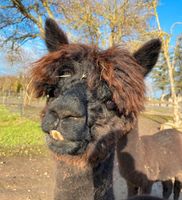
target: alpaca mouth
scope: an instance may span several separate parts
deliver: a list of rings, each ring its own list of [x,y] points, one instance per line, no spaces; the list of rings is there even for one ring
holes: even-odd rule
[[[64,139],[63,135],[58,131],[56,130],[51,130],[50,132],[50,136],[52,136],[52,138],[56,140],[63,141]]]
[[[65,154],[76,155],[84,153],[89,143],[89,141],[87,140],[77,140],[75,141],[64,138],[63,134],[56,130],[51,130],[50,132],[46,134],[46,140],[49,147],[52,151],[58,154]]]

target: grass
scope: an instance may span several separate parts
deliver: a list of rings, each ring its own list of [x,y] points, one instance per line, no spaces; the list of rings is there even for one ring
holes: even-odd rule
[[[145,116],[143,117],[147,118],[158,123],[162,124],[170,120],[172,120],[172,117],[167,115],[163,115],[155,114],[156,115],[149,113],[145,112],[140,115]]]
[[[26,155],[30,153],[40,154],[45,149],[44,145],[45,143],[44,136],[40,128],[40,124],[37,122],[21,117],[17,114],[16,113],[12,113],[6,108],[0,105],[0,155],[9,154],[19,154],[23,155],[24,154]]]

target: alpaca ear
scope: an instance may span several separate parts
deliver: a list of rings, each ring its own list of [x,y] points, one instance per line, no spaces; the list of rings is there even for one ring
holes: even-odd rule
[[[144,70],[143,71],[143,75],[146,76],[152,69],[156,63],[157,62],[161,47],[161,41],[158,39],[152,39],[146,43],[133,54],[133,55],[137,61],[137,63],[141,65],[142,66]]]
[[[62,31],[54,20],[50,18],[48,18],[47,20],[46,18],[45,27],[45,39],[46,45],[49,51],[51,52],[59,50],[61,45],[67,44],[69,43],[67,38],[66,34]]]

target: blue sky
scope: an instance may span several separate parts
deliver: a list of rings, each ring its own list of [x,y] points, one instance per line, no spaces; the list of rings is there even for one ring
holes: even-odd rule
[[[170,29],[172,25],[176,22],[182,22],[182,0],[160,0],[158,8],[159,17],[162,29],[167,32],[170,33]],[[0,52],[0,57],[1,61],[0,66],[0,75],[4,75],[10,72],[12,73],[16,72],[16,69],[12,67],[8,67],[8,63],[5,60],[3,56],[2,52]],[[182,31],[182,24],[180,25],[176,25],[174,29],[173,30],[173,36],[171,40],[171,44],[174,45],[175,43],[176,36],[180,34]],[[43,46],[42,48],[44,48]]]
[[[165,31],[169,33],[170,33],[170,29],[172,25],[176,22],[182,22],[182,0],[160,0],[159,5],[157,10],[159,14],[159,19],[161,24],[161,28]],[[173,31],[172,43],[174,43],[176,36],[182,33],[182,24],[180,25],[176,25]]]

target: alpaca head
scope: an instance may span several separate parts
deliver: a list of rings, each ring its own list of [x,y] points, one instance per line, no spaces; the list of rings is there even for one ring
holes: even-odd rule
[[[144,78],[150,71],[155,64],[157,60],[161,45],[161,43],[157,38],[148,42],[132,55],[126,50],[118,46],[112,47],[106,50],[101,50],[97,47],[80,44],[75,44],[69,43],[67,36],[52,19],[47,19],[45,27],[45,40],[49,53],[45,56],[35,63],[31,71],[31,76],[34,89],[37,97],[46,96],[47,102],[42,117],[42,128],[46,135],[48,145],[52,151],[62,155],[76,155],[93,153],[97,146],[97,153],[101,154],[101,152],[108,148],[111,143],[114,133],[120,134],[124,134],[132,128],[135,122],[138,113],[143,109],[145,89]],[[50,133],[54,130],[57,134],[61,133],[61,139],[55,139]],[[107,141],[102,138],[109,138]]]

